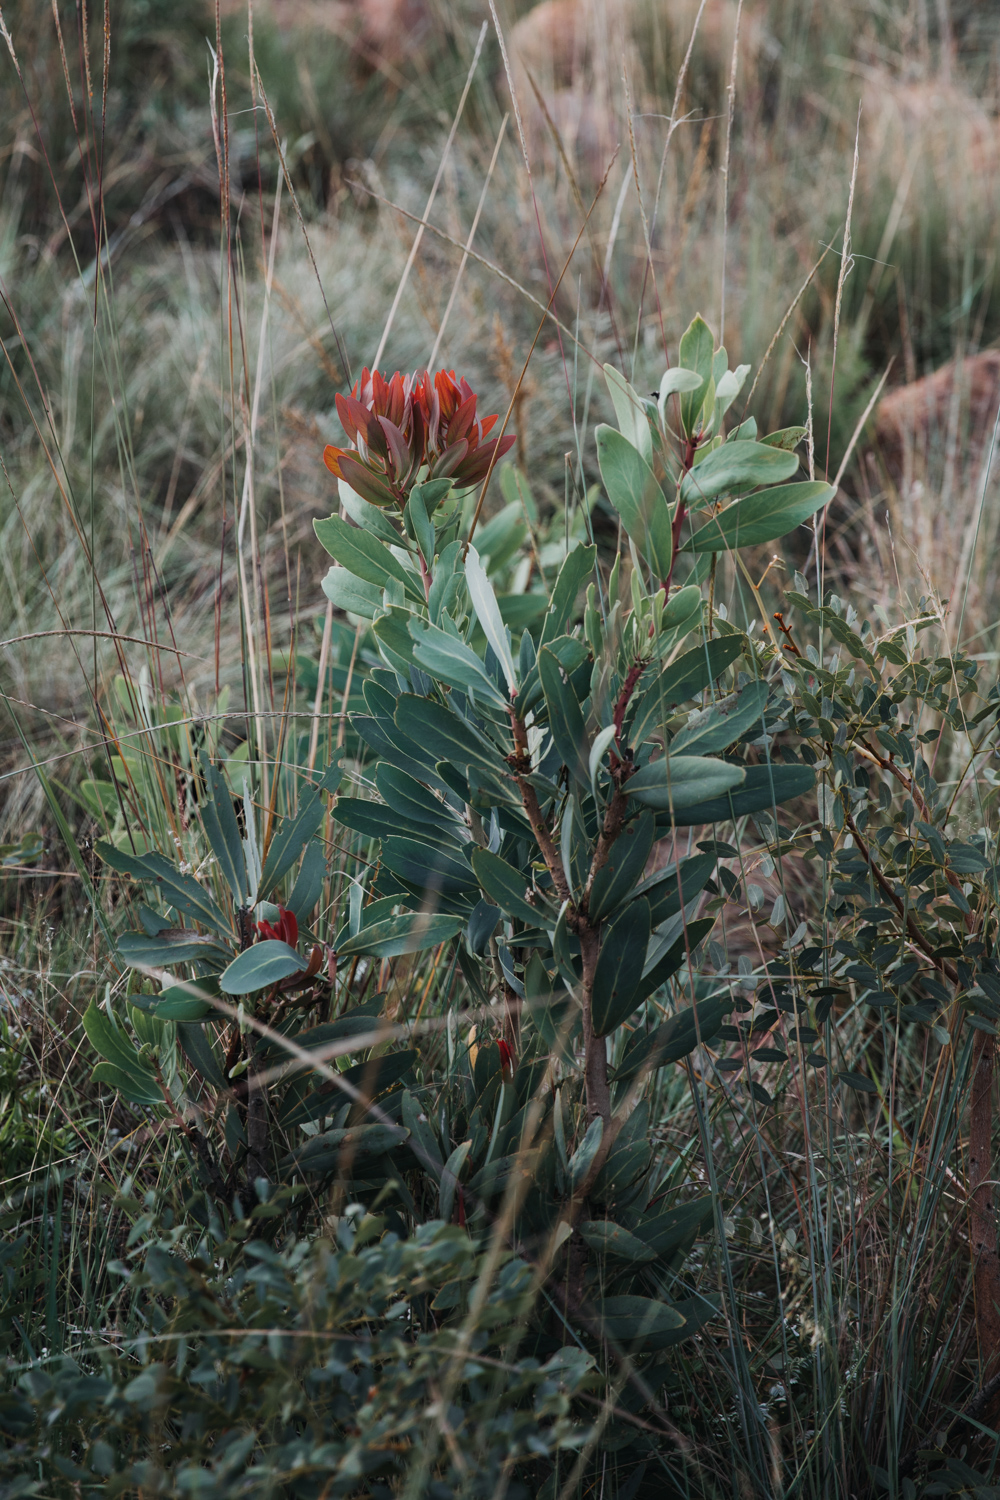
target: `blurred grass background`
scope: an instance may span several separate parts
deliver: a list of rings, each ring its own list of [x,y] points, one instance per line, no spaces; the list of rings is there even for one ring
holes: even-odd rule
[[[298,203],[285,191],[274,223],[279,155],[250,67],[250,13],[232,3],[219,19],[197,1],[128,0],[115,11],[106,66],[100,17],[91,15],[85,53],[80,18],[26,4],[7,6],[0,234],[3,348],[0,418],[6,478],[0,509],[0,555],[7,598],[4,637],[96,624],[92,556],[120,632],[143,636],[168,614],[179,647],[213,659],[189,667],[190,688],[214,686],[215,588],[233,589],[233,554],[221,535],[240,478],[249,394],[262,356],[255,449],[255,498],[265,555],[282,556],[287,586],[272,603],[272,626],[287,636],[293,614],[317,607],[310,520],[331,504],[320,448],[339,433],[332,397],[373,353],[426,200],[473,53],[481,11],[467,4],[253,6],[253,53]],[[766,427],[803,420],[809,359],[821,466],[826,467],[833,315],[856,129],[860,155],[829,448],[835,470],[874,383],[889,366],[890,386],[989,345],[999,333],[997,41],[988,6],[971,0],[818,6],[802,0],[759,0],[742,6],[728,183],[725,338],[733,358],[757,364],[814,264],[830,249],[784,328],[756,390],[755,412]],[[505,131],[472,248],[510,279],[470,258],[440,345],[440,362],[464,370],[491,410],[505,408],[544,303],[600,181],[614,161],[554,306],[569,335],[545,329],[516,409],[519,455],[542,496],[594,480],[590,432],[606,401],[595,363],[610,357],[651,391],[692,309],[720,323],[727,102],[737,4],[713,0],[704,7],[671,130],[675,88],[699,5],[553,0],[505,13],[531,178],[514,119]],[[427,361],[510,98],[492,26],[430,219],[394,322],[384,362],[406,369]],[[53,636],[3,648],[4,671],[34,743],[51,754],[77,746],[93,700],[95,658],[81,671],[81,642]],[[869,535],[880,482],[854,469],[835,549],[838,567],[879,587],[887,550]],[[39,792],[29,777],[4,781],[0,841],[37,817]],[[957,563],[933,513],[913,529],[931,538],[918,562],[952,577]],[[213,93],[230,199],[223,243]],[[23,745],[7,724],[0,749],[5,772],[22,763]],[[223,630],[221,671],[237,662],[238,637]],[[946,532],[954,538],[956,513],[974,501],[956,494]],[[549,103],[543,117],[530,78]]]

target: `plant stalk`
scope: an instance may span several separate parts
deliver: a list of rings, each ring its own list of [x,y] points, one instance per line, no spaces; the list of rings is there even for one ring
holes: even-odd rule
[[[970,1109],[969,1173],[971,1236],[973,1254],[976,1325],[980,1359],[980,1381],[984,1385],[1000,1367],[1000,1262],[993,1194],[992,1154],[994,1043],[988,1034],[977,1030],[973,1050],[973,1078]]]

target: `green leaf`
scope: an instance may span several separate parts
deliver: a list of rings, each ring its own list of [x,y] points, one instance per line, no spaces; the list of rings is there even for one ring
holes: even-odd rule
[[[606,381],[614,406],[619,430],[624,438],[637,450],[648,464],[652,463],[652,442],[648,418],[642,400],[627,380],[612,365],[605,363],[603,367]]]
[[[767,682],[749,683],[738,695],[731,695],[697,714],[671,741],[670,749],[671,755],[680,753],[704,755],[721,751],[733,744],[752,728],[759,734],[764,731],[763,716],[769,692]]]
[[[476,535],[478,553],[489,560],[489,572],[494,575],[501,571],[523,545],[527,536],[524,507],[519,499],[515,498],[478,528]]]
[[[598,1254],[611,1255],[635,1264],[649,1263],[657,1259],[657,1253],[633,1233],[608,1220],[591,1220],[578,1224],[578,1230],[587,1245]]]
[[[647,900],[639,898],[628,905],[615,923],[604,933],[594,976],[592,1003],[592,1025],[597,1037],[608,1034],[630,1016],[635,1007],[634,997],[642,977],[650,931],[650,909]]]
[[[185,1055],[189,1062],[210,1086],[218,1090],[227,1089],[229,1085],[218,1060],[209,1035],[204,1024],[196,1023],[191,1024],[179,1023],[177,1027],[178,1040]]]
[[[570,677],[589,659],[588,643],[576,637],[565,635],[548,640],[547,648],[558,660],[565,674]],[[522,718],[539,703],[544,695],[539,674],[538,657],[525,675],[519,691],[518,706]]]
[[[440,1182],[444,1164],[442,1152],[436,1135],[421,1107],[411,1092],[405,1089],[402,1096],[401,1110],[403,1123],[410,1133],[410,1146],[424,1170],[436,1181]]]
[[[593,1197],[606,1202],[616,1200],[648,1170],[652,1157],[650,1138],[650,1116],[649,1099],[644,1099],[639,1102],[623,1123],[598,1175],[589,1189]]]
[[[841,1071],[836,1073],[837,1079],[855,1091],[871,1095],[878,1095],[879,1091],[876,1083],[870,1078],[851,1071]]]
[[[509,627],[515,638],[525,630],[531,630],[547,616],[548,602],[545,593],[533,592],[518,594],[502,594],[497,597],[502,622]]]
[[[412,489],[411,494],[419,494],[428,516],[432,516],[441,504],[451,495],[453,488],[453,481],[449,478],[426,480]],[[427,557],[428,564],[431,559]]]
[[[424,486],[415,486],[411,491],[406,504],[405,513],[410,525],[411,530],[426,564],[432,564],[435,553],[435,528],[427,503],[428,497]]]
[[[414,1050],[404,1050],[370,1058],[351,1067],[339,1075],[341,1080],[351,1088],[359,1090],[365,1098],[372,1099],[393,1086],[410,1071],[418,1056]],[[284,1130],[291,1130],[299,1125],[328,1116],[336,1111],[349,1097],[346,1090],[331,1080],[301,1097],[288,1099],[278,1115],[278,1123]]]
[[[331,764],[300,802],[298,814],[293,818],[285,818],[270,842],[261,877],[261,891],[266,895],[271,893],[297,861],[305,847],[318,830],[326,814],[326,806],[322,793],[334,794],[339,786],[343,773],[340,761],[344,751],[337,751]]]
[[[684,1316],[672,1305],[633,1295],[623,1295],[603,1299],[600,1306],[601,1335],[618,1343],[645,1349],[656,1349],[659,1336],[672,1333],[684,1327]]]
[[[776,805],[808,793],[815,784],[815,775],[811,768],[805,765],[772,763],[746,767],[744,783],[737,790],[677,810],[679,814],[672,819],[675,826],[689,826],[726,821],[760,811],[773,809]]]
[[[220,990],[229,995],[248,995],[272,986],[284,979],[307,968],[307,961],[293,948],[283,941],[268,939],[254,944],[236,957],[219,977]]]
[[[447,1223],[451,1219],[455,1193],[461,1172],[472,1146],[471,1140],[467,1140],[454,1149],[447,1160],[441,1173],[439,1193],[439,1217]]]
[[[137,994],[130,997],[130,1003],[140,1010],[146,1012],[160,1020],[179,1022],[194,1022],[216,1012],[208,999],[199,998],[182,986],[171,986],[161,992],[160,996],[152,996]]]
[[[109,844],[99,841],[95,847],[97,855],[115,871],[138,881],[156,885],[160,890],[164,902],[228,939],[232,938],[232,927],[213,899],[192,876],[182,874],[159,853],[139,855],[115,848]]]
[[[620,515],[626,531],[657,580],[664,580],[669,576],[673,547],[670,509],[652,469],[639,452],[615,429],[601,424],[596,433],[600,470],[609,499]]]
[[[714,335],[700,315],[694,318],[680,340],[678,352],[678,363],[682,368],[694,371],[701,377],[699,387],[681,394],[680,407],[682,428],[686,436],[693,437],[699,429],[699,419],[713,371],[714,349]]]
[[[502,669],[509,693],[513,696],[517,692],[518,678],[507,633],[495,594],[475,548],[468,546],[465,562],[465,579],[469,598],[478,621],[494,654]]]
[[[716,378],[715,398],[713,416],[713,431],[717,434],[722,433],[723,419],[742,389],[750,369],[750,364],[742,364],[732,371],[728,370],[728,361],[724,349],[720,349],[715,357],[714,366]]]
[[[686,1252],[700,1233],[707,1232],[714,1218],[714,1199],[710,1196],[705,1196],[639,1222],[635,1228],[635,1235],[661,1259],[670,1259],[679,1251]]]
[[[334,515],[314,522],[314,529],[318,539],[330,555],[358,578],[380,589],[385,589],[387,580],[393,579],[402,584],[405,590],[415,602],[424,605],[424,593],[419,579],[401,564],[386,544],[366,531],[351,525],[341,517]]]
[[[427,826],[410,819],[380,803],[351,797],[339,797],[333,817],[337,823],[366,837],[380,839],[401,832],[417,837],[431,838],[431,831]]]
[[[425,753],[435,760],[446,760],[462,768],[474,765],[496,774],[505,770],[501,753],[453,710],[430,699],[404,693],[398,700],[394,718],[395,725]]]
[[[689,393],[703,388],[703,377],[696,371],[676,366],[666,370],[660,381],[657,396],[657,401],[661,423],[666,427],[666,405],[671,395]]]
[[[375,769],[375,784],[388,808],[407,819],[409,825],[425,825],[444,840],[457,842],[464,831],[464,826],[447,805],[419,781],[403,771],[382,762]]]
[[[553,589],[548,613],[544,621],[540,644],[545,645],[564,634],[573,616],[578,595],[585,581],[593,572],[597,554],[596,546],[579,543],[566,556]]]
[[[636,1007],[663,986],[694,954],[700,943],[709,935],[715,924],[715,916],[686,921],[682,926],[679,935],[673,943],[651,967],[647,967],[635,996]],[[660,947],[662,934],[655,934],[654,940]]]
[[[326,572],[321,584],[323,591],[334,607],[352,615],[371,620],[383,606],[383,590],[358,578],[345,567],[334,565]]]
[[[211,797],[201,805],[202,820],[211,848],[228,883],[238,906],[245,905],[248,895],[248,881],[243,846],[231,798],[220,771],[209,762],[207,755],[203,754],[200,760]]]
[[[607,861],[594,877],[589,902],[589,915],[592,921],[599,920],[613,912],[628,895],[642,875],[651,850],[655,826],[655,820],[650,813],[643,813],[636,821],[627,824],[612,847]]]
[[[746,774],[742,766],[704,757],[668,754],[640,769],[623,786],[626,794],[657,810],[682,810],[696,803],[703,803],[741,784]]]
[[[374,1123],[334,1129],[313,1137],[300,1147],[282,1158],[280,1167],[312,1175],[325,1175],[341,1169],[348,1177],[355,1162],[386,1154],[407,1140],[408,1132],[403,1128],[392,1124]]]
[[[132,1102],[149,1107],[164,1104],[164,1097],[151,1073],[123,1069],[109,1062],[103,1062],[96,1065],[92,1072],[92,1080],[109,1085]]]
[[[489,676],[482,661],[465,643],[436,626],[411,617],[408,630],[414,642],[413,658],[431,677],[463,692],[471,692],[482,702],[489,702],[501,710],[506,710],[507,701],[494,680]],[[378,621],[375,628],[377,636],[382,621]]]
[[[679,913],[707,883],[716,865],[716,857],[712,854],[700,853],[688,857],[649,877],[637,887],[636,894],[646,896],[650,903],[651,926],[654,930]]]
[[[482,848],[476,848],[471,855],[472,866],[480,886],[486,895],[508,915],[521,921],[534,928],[549,919],[545,910],[531,905],[526,898],[527,883],[524,877],[498,855]]]
[[[327,864],[325,852],[321,843],[315,842],[307,846],[299,871],[286,904],[302,925],[307,922],[321,896],[323,883],[327,872]]]
[[[423,950],[447,941],[458,934],[466,923],[464,917],[436,914],[402,913],[362,928],[356,936],[348,938],[338,949],[338,958],[346,958],[357,954],[380,958],[390,958]]]
[[[433,623],[439,623],[445,608],[451,608],[460,590],[462,577],[456,572],[461,561],[461,543],[456,540],[445,545],[432,565],[432,581],[427,603],[428,614]]]
[[[152,1073],[140,1059],[132,1043],[97,1005],[92,998],[83,1017],[84,1031],[95,1050],[106,1060],[125,1072],[147,1077],[151,1085],[156,1083]]]
[[[792,452],[806,436],[809,429],[803,426],[792,426],[784,429],[777,430],[761,438],[760,441],[764,444]]]
[[[595,737],[590,749],[588,757],[588,766],[591,794],[596,805],[600,806],[597,781],[603,759],[609,748],[615,740],[618,733],[617,727],[613,722],[600,731]]]
[[[663,609],[657,645],[657,654],[661,657],[675,642],[695,626],[701,618],[703,602],[700,587],[696,584],[690,584],[673,593]]]
[[[560,758],[575,779],[585,788],[589,787],[589,744],[580,707],[569,681],[564,680],[562,667],[550,647],[542,647],[538,660],[538,669],[548,712],[548,723]]]
[[[674,1309],[684,1320],[684,1326],[672,1332],[665,1332],[656,1336],[654,1341],[647,1343],[647,1348],[661,1351],[671,1348],[696,1334],[713,1319],[719,1315],[721,1299],[697,1294],[691,1297],[677,1300],[672,1305]]]
[[[776,484],[794,474],[800,465],[797,456],[772,446],[740,440],[726,443],[710,452],[685,475],[681,484],[681,499],[690,507],[738,491],[745,491],[767,483]]]
[[[804,481],[762,491],[732,505],[713,518],[684,544],[683,550],[705,553],[717,552],[765,543],[782,537],[809,518],[835,495],[834,487],[820,481]]]
[[[732,1009],[733,1001],[728,995],[710,998],[679,1012],[668,1021],[649,1034],[634,1036],[614,1074],[614,1081],[620,1082],[643,1072],[651,1072],[669,1063],[678,1061],[691,1053],[700,1042],[711,1042],[718,1033],[724,1018]]]
[[[448,896],[474,888],[473,871],[462,854],[451,854],[430,844],[425,840],[392,835],[382,841],[382,856],[384,865],[394,874],[418,891],[435,892]]]
[[[978,874],[990,868],[989,862],[984,856],[979,849],[972,845],[954,842],[948,845],[947,852],[949,865],[956,873],[970,875]]]
[[[567,920],[569,909],[568,899],[561,907],[552,936],[552,953],[562,978],[567,988],[572,990],[579,984],[581,976],[581,967],[578,957],[574,956],[571,944],[571,935]]]
[[[434,770],[435,759],[419,747],[397,727],[391,718],[356,714],[351,716],[351,723],[361,739],[381,758],[417,777],[444,789],[444,784]]]
[[[598,1115],[591,1123],[580,1145],[571,1158],[568,1165],[568,1175],[572,1192],[584,1183],[600,1148],[603,1138],[604,1120]]]
[[[405,680],[415,664],[414,647],[415,643],[409,627],[413,617],[407,608],[392,607],[378,616],[373,625],[373,632],[381,657],[395,673]]]
[[[372,1038],[382,1035],[390,1024],[379,1017],[383,997],[377,995],[374,1001],[365,1002],[345,1012],[334,1021],[317,1025],[302,1031],[293,1032],[292,1037],[298,1047],[307,1052],[318,1051],[335,1042],[364,1037],[366,1048],[375,1045]],[[290,1056],[279,1040],[259,1043],[262,1055],[286,1059]],[[290,1064],[288,1077],[299,1070],[299,1064]],[[311,1065],[302,1061],[301,1067],[309,1072]]]
[[[715,638],[685,652],[656,678],[644,692],[638,703],[629,733],[630,742],[637,747],[656,732],[661,734],[675,707],[696,697],[744,652],[745,638],[739,634]]]
[[[221,946],[216,938],[188,928],[164,928],[154,935],[136,931],[123,934],[118,941],[118,950],[124,962],[129,966],[137,968],[156,968],[191,962],[215,964],[228,962],[232,949]]]
[[[393,524],[388,515],[376,505],[369,503],[343,480],[338,480],[338,494],[342,510],[363,529],[391,545],[401,546],[401,538],[398,530]]]

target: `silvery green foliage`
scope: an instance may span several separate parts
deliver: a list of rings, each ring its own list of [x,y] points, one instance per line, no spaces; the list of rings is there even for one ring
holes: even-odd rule
[[[773,646],[759,644],[709,609],[705,587],[718,554],[778,537],[830,499],[830,486],[796,481],[795,434],[757,441],[753,420],[723,427],[744,381],[696,318],[652,402],[611,371],[608,384],[620,426],[596,431],[605,495],[621,525],[622,548],[600,560],[584,509],[571,527],[543,538],[525,480],[507,471],[507,506],[469,538],[470,495],[418,471],[398,512],[345,490],[342,513],[315,524],[333,563],[323,588],[364,636],[368,656],[349,730],[363,755],[361,785],[345,786],[340,762],[300,787],[297,813],[264,832],[250,798],[205,757],[199,806],[215,884],[158,854],[102,846],[108,868],[144,887],[143,929],[118,939],[121,959],[162,986],[118,1011],[108,997],[87,1012],[87,1034],[102,1058],[94,1076],[140,1109],[171,1119],[185,1138],[217,1214],[229,1215],[235,1195],[283,1221],[329,1195],[362,1205],[364,1237],[337,1252],[248,1249],[227,1298],[252,1285],[298,1304],[301,1274],[318,1278],[338,1350],[358,1313],[339,1270],[398,1278],[364,1313],[378,1386],[420,1404],[405,1373],[438,1361],[464,1320],[472,1276],[502,1215],[527,1261],[501,1257],[477,1306],[474,1337],[493,1359],[506,1346],[488,1307],[525,1319],[498,1463],[551,1478],[555,1448],[579,1442],[566,1404],[600,1352],[626,1353],[655,1389],[671,1350],[715,1316],[716,1302],[678,1283],[683,1257],[716,1222],[714,1199],[653,1206],[659,1169],[650,1140],[649,1080],[721,1036],[734,997],[702,970],[698,955],[713,926],[718,831],[810,791],[815,777],[803,762],[771,755],[787,704]],[[351,1005],[354,974],[432,949],[456,978],[445,991],[455,1009],[476,1008],[475,1031],[450,1027],[433,1065],[420,1038],[380,1040],[382,994]],[[371,1430],[356,1353],[332,1355],[337,1370],[289,1376],[268,1344],[261,1394],[291,1379],[289,1402],[334,1400]],[[287,1436],[267,1436],[267,1465],[367,1465],[365,1440],[326,1450],[304,1414]],[[336,896],[337,922],[327,930],[316,910],[327,870],[319,833],[326,813],[359,861]],[[478,1375],[463,1368],[450,1425],[478,1445]],[[218,1484],[254,1484],[256,1437],[245,1433],[220,1461]],[[698,826],[714,833],[682,857],[650,862],[659,842]],[[181,1398],[164,1365],[139,1378],[153,1409]],[[147,1264],[160,1285],[183,1287],[190,1272],[155,1247]],[[459,1486],[439,1441],[427,1474],[442,1476],[440,1494],[481,1492]],[[396,1470],[407,1465],[395,1415],[384,1429]],[[567,1325],[582,1356],[561,1374]],[[225,1128],[210,1141],[197,1123],[208,1109]],[[548,1280],[546,1312],[531,1300]],[[259,1317],[284,1327],[270,1302]],[[440,1259],[446,1276],[419,1269]]]

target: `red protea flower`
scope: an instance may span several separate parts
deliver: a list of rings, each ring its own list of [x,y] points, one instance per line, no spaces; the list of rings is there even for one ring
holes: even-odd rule
[[[516,1058],[511,1048],[505,1039],[498,1038],[497,1043],[501,1060],[501,1071],[504,1082],[510,1082],[516,1065]]]
[[[298,939],[298,924],[294,913],[279,905],[279,919],[275,926],[265,920],[255,923],[258,938],[283,941],[293,948],[297,947]]]
[[[366,368],[349,397],[336,396],[338,413],[353,448],[327,447],[323,455],[328,468],[371,504],[403,507],[413,484],[422,479],[450,477],[460,489],[483,481],[494,457],[504,455],[516,441],[513,435],[485,441],[497,420],[497,415],[479,419],[476,414],[477,398],[464,378],[457,381],[454,372],[438,371],[433,377],[425,370],[404,377],[398,370],[390,379]]]

